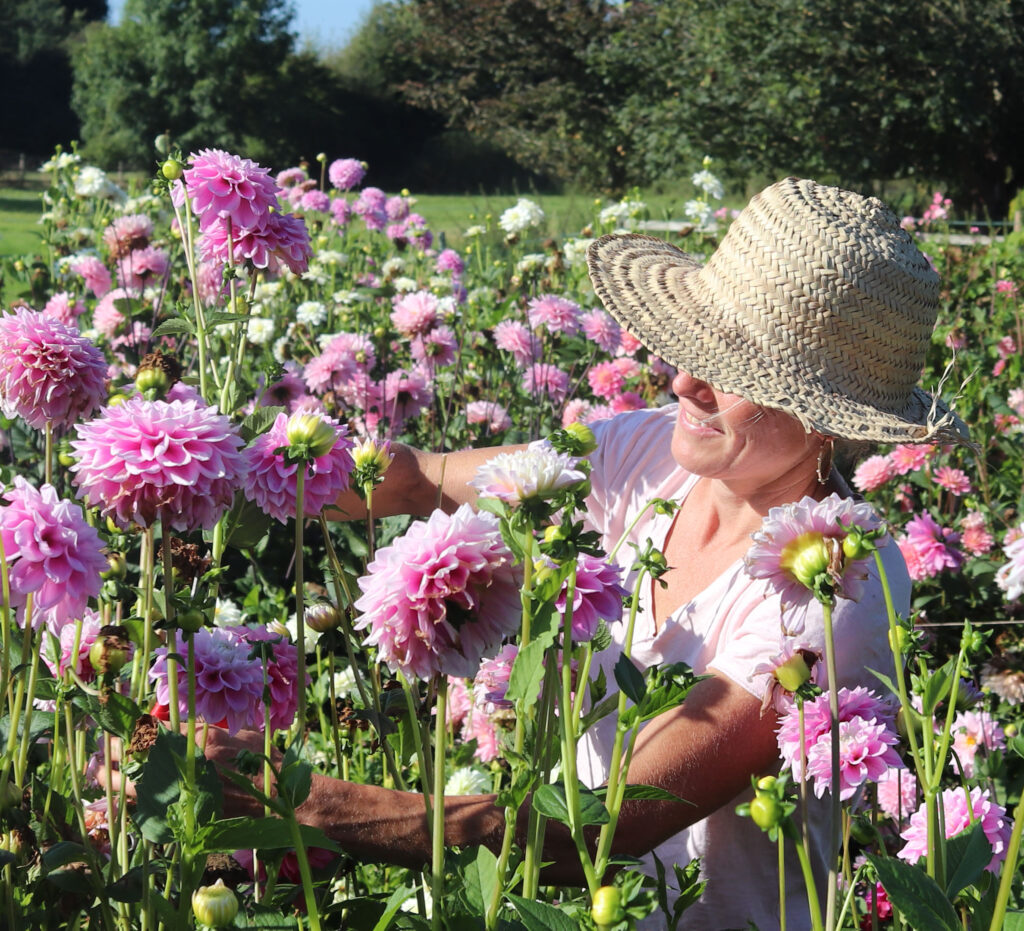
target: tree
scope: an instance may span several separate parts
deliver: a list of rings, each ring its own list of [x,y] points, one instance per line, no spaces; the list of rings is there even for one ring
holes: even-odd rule
[[[185,150],[214,146],[243,152],[246,156],[272,164],[295,158],[314,136],[318,121],[331,118],[329,75],[312,54],[295,54],[295,38],[290,28],[293,12],[286,0],[128,0],[120,26],[97,25],[87,30],[73,54],[75,77],[73,104],[81,120],[85,154],[105,165],[120,161],[140,166],[150,164],[155,156],[152,139],[165,130]]]

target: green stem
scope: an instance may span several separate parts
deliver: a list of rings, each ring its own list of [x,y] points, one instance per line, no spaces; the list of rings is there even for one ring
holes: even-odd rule
[[[1024,793],[1018,802],[1014,811],[1013,820],[1014,824],[1009,842],[1007,846],[1007,855],[1003,865],[992,919],[988,931],[1001,931],[1004,925],[1004,920],[1015,875],[1024,827]]]
[[[793,840],[800,864],[807,893],[808,904],[813,931],[823,931],[820,905],[814,876],[809,857],[803,846],[798,840]]]
[[[288,812],[288,821],[299,869],[308,919],[311,931],[320,931],[319,912],[315,898],[311,872],[308,858],[297,820],[293,810]]]
[[[165,618],[167,625],[167,655],[166,662],[169,696],[169,722],[171,730],[178,732],[180,724],[180,716],[178,690],[178,662],[174,657],[177,651],[176,634],[174,623],[175,616],[173,598],[174,591],[172,554],[171,549],[171,535],[165,525],[162,529],[163,573]]]
[[[786,931],[786,897],[785,864],[784,835],[780,830],[777,839],[778,867],[779,879],[778,892],[779,890],[779,912],[780,920],[779,925],[780,931]]]
[[[837,668],[835,653],[832,619],[832,603],[822,602],[824,624],[830,717],[831,753],[831,767],[829,863],[826,908],[826,927],[831,931],[835,928],[836,899],[838,890],[838,874],[836,868],[836,859],[839,849],[842,806],[840,795],[840,743]]]
[[[433,931],[441,931],[444,895],[444,856],[445,852],[444,831],[445,756],[447,735],[446,716],[447,694],[448,685],[447,679],[444,675],[437,675],[437,725],[435,731],[434,781],[432,831],[432,858],[431,891],[433,903],[431,924]]]
[[[304,574],[303,535],[305,519],[304,508],[304,482],[307,463],[303,461],[297,464],[296,477],[295,563],[296,640],[297,644],[297,707],[293,738],[298,741],[300,749],[303,745],[305,734],[306,704],[306,672],[304,606]]]

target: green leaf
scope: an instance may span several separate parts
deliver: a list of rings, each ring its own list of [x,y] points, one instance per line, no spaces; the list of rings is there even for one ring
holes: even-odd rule
[[[105,730],[127,741],[131,737],[135,723],[142,713],[138,706],[129,698],[109,689],[102,697],[88,693],[82,696],[89,712]]]
[[[403,885],[394,891],[387,901],[384,912],[374,926],[372,931],[386,931],[403,905],[415,892],[415,886],[407,886]]]
[[[135,867],[119,879],[105,887],[105,894],[114,901],[128,903],[137,903],[142,901],[144,883],[148,871],[142,867]]]
[[[567,798],[563,782],[540,786],[533,795],[533,807],[540,813],[551,819],[570,825],[570,818]],[[592,791],[580,785],[579,789],[580,799],[580,825],[609,823],[610,817],[600,797]]]
[[[227,527],[226,542],[237,549],[251,549],[265,537],[274,522],[273,518],[239,492],[234,501],[232,507],[225,519],[225,526]]]
[[[204,827],[199,833],[197,840],[201,852],[209,854],[223,852],[228,853],[242,849],[270,850],[275,849],[291,849],[294,845],[292,835],[288,822],[280,818],[266,817],[257,819],[249,818],[236,818],[218,821]],[[300,832],[305,846],[322,848],[337,852],[339,847],[319,829],[300,824]]]
[[[689,666],[681,662],[654,667],[648,671],[648,685],[646,693],[638,708],[640,722],[648,721],[682,704],[690,689],[707,676],[694,676]]]
[[[619,687],[635,705],[639,705],[646,694],[646,684],[642,675],[630,658],[622,653],[616,663],[614,669],[614,677]]]
[[[578,924],[563,912],[554,906],[546,903],[525,898],[509,893],[505,896],[515,907],[528,931],[578,931]]]
[[[992,848],[980,824],[976,822],[967,829],[948,841],[946,849],[947,896],[952,902],[961,890],[976,883],[981,877],[993,854]]]
[[[240,436],[248,442],[265,432],[271,427],[279,414],[284,412],[286,408],[279,406],[270,406],[259,408],[245,418],[240,425]]]
[[[472,857],[461,870],[467,902],[473,912],[482,915],[491,904],[498,883],[497,866],[497,857],[488,847],[481,845],[464,852]]]
[[[885,858],[869,854],[868,859],[874,868],[891,901],[907,920],[912,928],[933,931],[961,931],[961,926],[954,908],[935,881],[920,868],[894,858]]]
[[[936,708],[949,692],[952,682],[949,662],[941,668],[934,670],[928,678],[924,680],[924,687],[922,695],[922,715],[926,718],[934,714]]]
[[[664,800],[673,801],[692,806],[694,803],[686,800],[662,788],[650,785],[630,784],[625,787],[623,796],[624,800]]]
[[[1014,911],[1005,913],[1002,927],[1002,931],[1024,931],[1024,912],[1018,911]]]
[[[65,841],[61,841],[41,853],[41,860],[44,870],[48,872],[56,870],[70,863],[88,860],[88,853],[82,845]]]
[[[249,320],[249,314],[234,313],[223,311],[213,311],[206,314],[206,323],[208,328],[228,324],[235,324],[245,322]]]
[[[165,336],[179,334],[195,335],[195,327],[189,320],[182,318],[173,318],[161,322],[152,332],[150,339],[156,339]]]

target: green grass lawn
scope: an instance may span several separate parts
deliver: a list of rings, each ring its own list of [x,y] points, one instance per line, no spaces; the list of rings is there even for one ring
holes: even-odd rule
[[[12,188],[0,188],[0,256],[15,256],[29,254],[37,250],[40,239],[38,220],[42,210],[39,192]]]

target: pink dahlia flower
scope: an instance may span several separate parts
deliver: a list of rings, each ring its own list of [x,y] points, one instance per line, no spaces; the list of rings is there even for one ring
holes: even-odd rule
[[[366,169],[359,160],[352,158],[334,160],[328,167],[328,177],[331,183],[336,189],[345,191],[350,190],[358,186],[365,176]]]
[[[511,504],[517,504],[529,498],[547,498],[560,490],[586,480],[586,474],[578,468],[581,459],[556,451],[545,439],[531,443],[527,448],[509,452],[499,453],[480,466],[470,483],[480,497],[493,497]]]
[[[518,653],[518,647],[513,644],[504,644],[494,657],[483,659],[473,679],[473,707],[490,716],[501,710],[507,711],[513,707],[513,703],[505,698],[508,687],[513,663]]]
[[[417,291],[402,296],[396,299],[391,317],[392,322],[400,334],[407,337],[423,334],[431,328],[436,321],[438,312],[438,298],[428,291]]]
[[[196,709],[198,717],[210,724],[226,727],[231,735],[242,729],[263,730],[263,671],[261,663],[250,658],[251,648],[243,630],[232,628],[203,628],[193,634],[195,651]],[[156,683],[156,700],[160,705],[168,706],[170,701],[167,662],[167,648],[158,648],[155,652],[156,659],[149,673],[149,678]],[[188,714],[187,670],[184,663],[179,663],[177,669],[179,713]],[[178,653],[184,655],[185,647],[180,645]]]
[[[881,455],[873,455],[862,462],[855,471],[852,479],[855,487],[862,492],[868,492],[876,490],[884,485],[897,475],[890,457]]]
[[[917,781],[915,775],[910,770],[902,768],[893,768],[876,780],[876,792],[880,810],[899,824],[906,820],[917,807]]]
[[[891,706],[865,687],[857,687],[851,690],[844,687],[838,693],[840,723],[859,720],[871,725],[884,725],[887,731],[895,734],[895,717]],[[809,769],[812,752],[823,739],[828,738],[830,755],[830,717],[828,693],[823,693],[804,705],[803,746]],[[780,754],[784,764],[789,766],[796,780],[801,781],[804,777],[800,754],[801,742],[800,716],[795,703],[787,713],[780,717],[777,738]],[[829,773],[823,776],[830,783]],[[897,759],[895,765],[901,765]]]
[[[587,379],[593,393],[596,397],[609,400],[619,394],[625,384],[625,380],[618,366],[613,361],[605,361],[594,364],[587,372]]]
[[[393,434],[400,433],[406,423],[417,416],[433,402],[434,392],[427,374],[418,369],[408,372],[402,369],[396,369],[388,374],[384,379],[380,401],[379,416],[387,420]]]
[[[610,419],[615,416],[616,412],[614,408],[610,405],[604,404],[595,404],[588,409],[583,417],[583,422],[587,424],[592,424],[599,421]]]
[[[945,489],[955,496],[962,496],[971,493],[972,487],[969,478],[963,470],[946,466],[936,469],[933,475],[933,479],[937,485]]]
[[[298,167],[291,167],[280,171],[275,178],[275,182],[280,188],[285,189],[291,188],[302,184],[308,180],[308,175],[305,169]]]
[[[438,367],[452,365],[455,360],[458,341],[454,332],[447,325],[439,325],[413,340],[411,347],[411,354],[414,361],[432,372]]]
[[[498,349],[510,352],[520,366],[528,366],[537,360],[540,356],[541,347],[538,339],[525,325],[518,321],[502,321],[494,327],[494,342]]]
[[[604,353],[613,354],[618,350],[621,339],[621,329],[611,316],[601,309],[595,309],[582,314],[580,321],[583,333],[586,338],[595,343]]]
[[[153,224],[151,219],[145,215],[131,214],[115,218],[107,228],[103,231],[102,238],[105,245],[114,258],[125,255],[134,250],[144,248],[148,245],[153,233]]]
[[[917,580],[933,577],[947,569],[958,570],[966,559],[959,547],[960,535],[951,529],[942,527],[925,511],[910,520],[906,526],[905,534],[896,541],[906,562],[911,578]]]
[[[830,555],[846,536],[845,528],[855,524],[867,530],[875,530],[881,523],[870,505],[833,494],[818,502],[808,496],[795,503],[770,509],[760,529],[752,535],[754,543],[743,559],[748,573],[752,578],[764,578],[781,596],[784,628],[791,633],[799,633],[803,625],[803,613],[813,596],[812,589],[822,574],[827,574],[835,596],[856,601],[860,598],[863,580],[867,577],[866,559],[848,562],[836,573]],[[882,537],[877,544],[883,546],[889,537]]]
[[[410,678],[427,678],[436,674],[472,677],[484,655],[499,648],[504,637],[516,631],[520,618],[520,574],[513,564],[513,556],[501,537],[498,519],[489,513],[474,513],[468,505],[462,505],[452,516],[436,510],[427,521],[413,523],[407,533],[379,551],[358,584],[363,593],[354,605],[363,613],[353,626],[370,631],[365,643],[377,647],[381,660]]]
[[[435,261],[435,268],[440,273],[447,272],[457,276],[463,274],[465,267],[465,263],[455,250],[448,248],[441,251],[438,255]]]
[[[1005,593],[1008,601],[1014,601],[1024,596],[1024,523],[1020,528],[1022,534],[1013,538],[1010,542],[1004,542],[1004,552],[1008,561],[998,569],[996,575],[996,581],[998,585]]]
[[[643,347],[642,342],[630,333],[623,331],[620,337],[620,341],[619,354],[625,356],[632,356]]]
[[[70,267],[72,272],[79,275],[83,278],[86,287],[98,298],[103,297],[110,289],[112,280],[110,271],[100,259],[94,256],[82,256],[73,262]]]
[[[182,174],[186,190],[203,231],[213,224],[224,225],[218,220],[227,215],[235,231],[260,225],[271,209],[277,207],[277,195],[280,190],[265,168],[250,160],[241,158],[218,149],[205,149],[190,156],[191,167]]]
[[[552,333],[561,332],[570,335],[580,332],[580,308],[574,301],[554,295],[546,294],[529,301],[527,311],[530,328],[546,327]]]
[[[96,530],[87,523],[80,507],[73,502],[58,496],[55,487],[44,484],[39,491],[19,475],[15,475],[12,489],[5,493],[7,503],[0,508],[0,538],[9,570],[11,601],[22,616],[29,594],[33,597],[32,625],[37,626],[44,621],[55,631],[65,622],[82,616],[89,598],[99,596],[102,584],[101,573],[108,568],[102,542]]]
[[[304,193],[301,198],[299,204],[300,209],[307,212],[314,212],[327,213],[330,209],[330,198],[327,193],[317,189],[313,189]]]
[[[247,264],[276,273],[286,266],[297,275],[306,272],[312,254],[307,227],[302,219],[293,214],[274,211],[266,215],[258,226],[232,230],[231,236],[234,247],[234,263]],[[203,260],[227,265],[228,251],[228,230],[226,222],[214,222],[201,233],[198,245]]]
[[[267,628],[247,625],[235,629],[241,633],[245,641],[250,644],[261,641],[273,641],[273,657],[267,664],[268,689],[270,694],[270,725],[272,730],[286,730],[294,723],[298,702],[298,658],[296,645],[283,635]],[[258,665],[262,666],[262,661],[252,660]],[[263,730],[262,722],[259,730]]]
[[[97,331],[111,340],[125,321],[125,316],[117,307],[117,303],[121,301],[130,303],[134,300],[124,288],[119,287],[106,293],[99,301],[93,310],[93,324]]]
[[[302,463],[290,462],[277,450],[289,445],[287,434],[289,416],[280,412],[269,430],[257,437],[244,452],[244,495],[266,513],[285,524],[297,515],[296,480],[298,469],[303,467]],[[316,458],[308,465],[304,483],[304,512],[307,517],[316,517],[324,507],[334,502],[342,491],[346,489],[353,464],[351,455],[352,443],[347,437],[347,427],[324,415],[323,420],[334,428],[336,439],[334,445],[326,454]]]
[[[0,406],[8,417],[19,415],[32,427],[40,429],[50,424],[59,429],[66,428],[97,410],[106,396],[107,363],[99,349],[79,334],[77,328],[65,325],[46,314],[21,308],[0,318]]]
[[[573,398],[566,403],[561,416],[561,426],[565,427],[572,423],[581,422],[591,408],[591,403],[583,399],[577,398]]]
[[[169,257],[163,249],[155,246],[148,246],[142,249],[133,250],[117,259],[115,268],[117,280],[120,287],[138,293],[146,287],[162,280],[169,267]]]
[[[352,212],[351,205],[344,197],[339,197],[332,200],[330,210],[334,223],[341,227],[346,227],[350,220]]]
[[[799,641],[788,638],[783,642],[781,652],[754,666],[748,678],[752,682],[762,677],[763,684],[762,711],[772,707],[781,714],[788,714],[794,707],[793,694],[799,686],[808,681],[820,687],[825,679],[820,652]]]
[[[1005,749],[1006,743],[1003,728],[989,712],[968,710],[957,714],[952,726],[953,739],[953,749],[956,753],[966,777],[973,778],[975,774],[975,759],[979,750],[991,751]]]
[[[480,709],[473,706],[463,724],[461,736],[464,741],[476,741],[476,748],[474,752],[474,758],[483,763],[488,763],[498,758],[501,753],[500,741],[498,730],[490,717]]]
[[[104,409],[98,418],[78,427],[78,439],[70,443],[78,460],[71,468],[79,496],[125,529],[133,523],[146,527],[159,520],[165,525],[183,532],[212,527],[230,505],[239,482],[243,459],[239,448],[244,444],[230,420],[214,408],[195,401],[148,401],[138,398]]]
[[[910,444],[904,444],[894,447],[890,454],[890,458],[896,475],[905,475],[923,468],[931,454],[935,451],[935,447],[930,445]]]
[[[322,394],[327,391],[341,391],[348,382],[358,373],[368,373],[376,363],[375,351],[371,339],[365,335],[352,333],[340,333],[328,342],[319,356],[314,357],[306,364],[303,374],[306,384],[311,391]]]
[[[57,320],[66,326],[75,326],[77,318],[86,310],[85,305],[80,301],[74,301],[68,292],[57,292],[49,299],[43,309],[43,313]]]
[[[47,635],[41,654],[42,658],[54,676],[62,676],[70,669],[86,683],[95,680],[96,674],[89,659],[90,650],[97,637],[103,623],[99,614],[91,609],[86,609],[81,619],[80,625],[70,620],[61,627],[59,633],[59,657],[54,657],[55,641]],[[77,639],[77,654],[72,662],[72,654],[75,648]],[[130,646],[129,655],[134,648]]]
[[[969,828],[973,821],[979,821],[993,854],[986,868],[989,872],[996,873],[1001,862],[1005,859],[1013,823],[1007,816],[1003,807],[992,801],[988,790],[975,787],[970,790],[969,801],[963,788],[957,787],[944,790],[941,797],[944,813],[945,837],[949,839]],[[910,818],[910,824],[900,836],[907,842],[897,853],[897,857],[913,863],[927,854],[927,817],[926,807],[924,802]]]
[[[367,229],[373,231],[383,230],[387,223],[386,202],[387,198],[383,191],[375,187],[366,187],[361,192],[352,206],[352,211],[362,218]]]
[[[569,381],[568,374],[553,364],[545,363],[534,363],[524,373],[522,381],[523,388],[529,395],[538,396],[546,393],[554,405],[560,405],[565,399],[568,393]]]
[[[410,216],[411,208],[411,203],[410,199],[399,195],[394,195],[386,199],[384,207],[388,219],[393,222],[400,222],[405,220]]]
[[[846,800],[852,797],[861,785],[879,778],[891,768],[902,766],[902,761],[894,748],[899,742],[899,734],[885,722],[880,723],[857,716],[839,723],[839,776],[840,798]],[[807,757],[807,772],[814,780],[814,792],[819,797],[831,789],[833,782],[831,751],[832,736],[830,730],[826,730],[809,750]]]
[[[994,544],[994,537],[988,528],[984,514],[979,511],[971,511],[961,519],[961,545],[965,551],[976,556],[984,555],[991,551]]]
[[[489,432],[496,433],[507,429],[512,426],[511,419],[506,409],[496,402],[484,401],[474,401],[468,403],[466,409],[466,420],[469,425],[486,424]]]
[[[645,400],[638,392],[627,391],[613,397],[610,405],[613,412],[617,414],[627,411],[644,409],[648,406]]]
[[[588,642],[593,639],[601,620],[611,623],[621,618],[623,599],[630,593],[620,584],[621,574],[620,568],[600,558],[582,552],[576,559],[576,579],[571,624],[573,642]],[[568,580],[565,581],[556,601],[556,606],[563,618],[566,612]]]
[[[457,727],[463,724],[470,710],[472,703],[472,698],[465,679],[460,677],[447,676],[448,690],[446,709],[446,722],[451,727]]]

